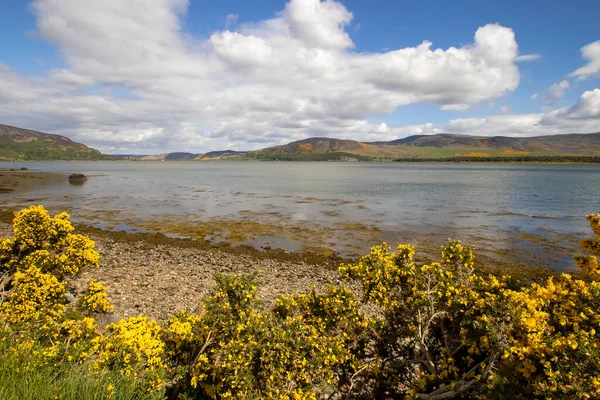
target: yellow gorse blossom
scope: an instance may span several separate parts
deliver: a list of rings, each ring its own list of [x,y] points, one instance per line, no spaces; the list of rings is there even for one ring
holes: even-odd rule
[[[14,239],[3,239],[0,245],[0,262],[3,268],[10,271],[14,271],[18,269],[26,269],[31,265],[35,265],[43,271],[58,274],[76,275],[83,268],[98,267],[99,255],[94,249],[95,243],[84,235],[73,234],[74,228],[69,220],[69,215],[63,212],[52,218],[42,206],[33,206],[16,213],[14,220]]]
[[[21,211],[15,218],[15,238],[0,240],[0,265],[12,278],[5,286],[7,295],[0,307],[0,343],[10,343],[9,355],[29,357],[18,372],[29,373],[39,366],[65,362],[85,364],[91,374],[115,371],[128,380],[141,383],[148,392],[169,390],[170,396],[248,399],[389,398],[584,398],[600,398],[600,287],[597,257],[600,253],[600,214],[588,215],[592,230],[598,237],[581,241],[582,250],[588,254],[575,257],[586,279],[577,279],[565,274],[537,283],[519,286],[507,276],[486,276],[477,269],[472,249],[455,240],[442,247],[440,263],[415,263],[415,247],[401,244],[394,253],[388,244],[377,246],[354,263],[339,266],[340,277],[347,283],[278,298],[269,310],[257,297],[257,275],[215,275],[216,287],[203,301],[201,313],[181,312],[162,325],[142,315],[121,320],[100,329],[94,318],[78,314],[65,304],[65,276],[77,273],[81,268],[98,266],[98,255],[90,238],[75,233],[66,213],[51,218],[41,205]],[[111,310],[106,287],[92,279],[79,304],[94,314]],[[116,388],[108,382],[106,398],[117,397]]]
[[[81,307],[93,313],[106,313],[111,311],[115,308],[108,300],[107,288],[96,280],[91,280],[88,284],[88,288],[81,298]]]
[[[117,366],[125,371],[125,375],[130,375],[136,365],[140,365],[149,370],[154,370],[163,366],[163,357],[165,350],[164,342],[160,338],[161,327],[155,321],[142,316],[120,320],[118,323],[109,324],[106,329],[106,333],[93,339],[93,352],[98,355],[94,363],[94,368],[101,369],[106,366]]]
[[[593,255],[577,255],[575,259],[578,265],[587,276],[594,280],[600,280],[600,264],[596,256],[600,256],[600,214],[591,214],[586,217],[590,223],[591,229],[598,236],[595,238],[582,239],[581,244],[581,248],[586,251],[590,252]]]
[[[66,291],[64,282],[60,282],[54,275],[42,273],[40,269],[32,265],[23,272],[19,271],[16,272],[12,283],[13,289],[7,301],[0,306],[0,315],[2,319],[9,323],[18,323],[39,320],[45,317],[56,320],[60,317],[64,309]]]

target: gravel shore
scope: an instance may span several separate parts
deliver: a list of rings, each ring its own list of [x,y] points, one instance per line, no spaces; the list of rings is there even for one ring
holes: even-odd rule
[[[320,266],[302,262],[292,262],[267,259],[260,259],[247,255],[230,254],[216,250],[210,250],[151,244],[142,242],[126,243],[113,240],[107,237],[90,234],[91,238],[96,241],[96,248],[101,255],[100,268],[82,271],[76,278],[70,279],[69,284],[70,289],[77,298],[86,287],[89,280],[96,279],[107,286],[110,299],[115,306],[115,311],[108,319],[113,320],[142,314],[161,321],[166,320],[175,313],[183,310],[198,311],[201,305],[201,299],[213,288],[215,283],[212,275],[216,272],[244,274],[258,271],[262,283],[258,290],[259,296],[266,304],[270,304],[281,295],[308,291],[313,285],[319,288],[330,282],[338,283],[338,273],[329,266]],[[12,227],[7,223],[0,223],[0,237],[12,237]]]

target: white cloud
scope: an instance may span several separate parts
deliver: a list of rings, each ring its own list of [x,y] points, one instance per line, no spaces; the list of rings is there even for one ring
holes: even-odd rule
[[[342,3],[330,0],[292,0],[271,19],[240,24],[233,13],[225,19],[227,30],[213,32],[207,39],[194,36],[182,29],[182,18],[187,13],[188,0],[111,0],[84,2],[77,0],[34,0],[33,5],[40,37],[58,47],[64,58],[65,67],[34,78],[26,77],[0,64],[0,118],[6,123],[64,134],[104,150],[131,149],[148,151],[183,150],[204,151],[221,148],[256,148],[317,135],[369,140],[390,140],[400,136],[441,132],[447,128],[426,124],[401,127],[368,123],[369,116],[390,114],[400,107],[417,103],[434,103],[444,110],[465,110],[472,106],[498,98],[517,88],[520,78],[516,62],[532,55],[518,55],[518,47],[513,30],[494,23],[481,27],[474,33],[473,43],[443,49],[426,40],[417,46],[372,53],[357,52],[347,29],[351,26],[353,15]],[[461,120],[455,120],[449,127],[458,127]],[[473,124],[465,118],[463,125]]]
[[[226,16],[225,23],[225,28],[228,30],[233,26],[236,24],[239,19],[239,15],[235,14],[229,14]]]
[[[441,109],[445,111],[465,111],[469,109],[469,105],[467,104],[448,104],[442,106]]]
[[[538,93],[534,93],[534,94],[530,96],[531,101],[532,100],[536,100],[539,96]]]
[[[29,80],[15,72],[7,65],[0,63],[0,104],[4,107],[12,103],[21,103],[27,101],[34,101],[47,95],[53,91],[40,85],[36,85],[35,81]]]
[[[594,89],[583,93],[577,102],[572,106],[554,111],[551,115],[561,118],[577,120],[590,120],[597,123],[600,118],[600,89]]]
[[[501,108],[500,106],[500,111],[504,113],[508,113],[512,111],[511,108],[511,107],[506,106],[502,106]]]
[[[456,119],[450,121],[446,128],[448,132],[455,133],[461,133],[485,136],[503,135],[514,136],[526,136],[538,134],[539,130],[535,126],[539,123],[540,115],[536,114],[517,114],[515,115],[493,115],[488,117]]]
[[[261,38],[250,35],[246,36],[235,32],[225,31],[210,36],[210,41],[217,57],[234,69],[260,67],[264,67],[273,62],[274,50],[268,42]]]
[[[570,74],[571,77],[575,77],[580,80],[586,79],[593,76],[600,75],[600,39],[587,45],[581,48],[582,58],[588,60],[588,64],[576,70]]]
[[[542,59],[543,58],[542,55],[536,54],[523,54],[525,55],[521,55],[517,56],[516,61],[519,62],[524,62],[537,61]]]
[[[548,90],[546,95],[547,101],[549,105],[553,105],[557,103],[565,94],[570,87],[570,81],[564,80],[559,83],[554,83]]]
[[[573,133],[591,133],[600,131],[600,89],[594,89],[583,93],[574,105],[538,114],[493,115],[485,118],[468,118],[451,120],[445,128],[448,132],[490,136],[498,135],[515,136],[531,136]]]
[[[353,19],[353,14],[346,9],[343,4],[329,0],[324,1],[318,0],[292,0],[286,5],[283,15],[292,33],[306,44],[312,47],[319,47],[337,49],[352,48],[354,45],[351,39],[344,29]]]

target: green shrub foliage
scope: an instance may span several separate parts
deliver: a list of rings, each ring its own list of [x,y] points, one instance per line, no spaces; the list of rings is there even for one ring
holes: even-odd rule
[[[98,264],[93,242],[83,236],[75,235],[66,215],[51,217],[40,206],[20,212],[15,220],[15,237],[2,242],[3,295],[0,306],[0,345],[7,361],[0,366],[0,382],[14,381],[33,373],[39,383],[67,377],[74,388],[86,380],[106,398],[138,398],[203,399],[354,399],[583,398],[600,398],[600,275],[597,257],[600,253],[600,214],[587,216],[596,237],[581,241],[583,254],[575,258],[584,275],[580,280],[566,274],[516,289],[508,276],[485,275],[478,270],[472,248],[452,240],[442,248],[439,263],[414,263],[415,247],[400,244],[394,253],[387,244],[377,246],[356,262],[338,267],[342,283],[278,298],[270,308],[257,298],[258,276],[215,275],[216,286],[203,301],[201,313],[180,312],[162,325],[144,315],[121,320],[100,329],[94,320],[96,313],[112,310],[105,287],[93,280],[81,304],[86,304],[82,312],[75,312],[63,301],[67,285],[63,277]],[[47,398],[64,396],[57,387],[49,384],[40,389]]]

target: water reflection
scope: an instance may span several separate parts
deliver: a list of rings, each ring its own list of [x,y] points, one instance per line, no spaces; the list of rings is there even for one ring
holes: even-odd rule
[[[589,235],[584,215],[600,210],[600,165],[539,165],[328,163],[189,162],[184,163],[140,162],[41,162],[35,163],[4,164],[5,169],[26,166],[32,171],[53,171],[53,175],[39,175],[50,184],[34,184],[28,182],[15,192],[1,194],[0,205],[14,207],[42,203],[48,207],[69,210],[75,220],[115,227],[119,224],[145,230],[144,222],[163,219],[167,222],[193,224],[239,220],[249,221],[256,230],[253,236],[250,228],[246,237],[236,232],[238,243],[294,249],[305,245],[332,247],[337,251],[348,254],[360,253],[372,245],[374,240],[406,241],[431,240],[439,243],[447,237],[463,238],[485,249],[520,253],[549,251],[551,247],[541,239],[565,242],[574,253],[578,238]],[[90,179],[82,186],[70,186],[66,177],[76,169]],[[549,266],[564,267],[572,263],[563,254]],[[273,229],[273,235],[266,234],[268,226],[259,224],[285,225],[286,229]],[[535,240],[530,237],[515,238],[518,234],[538,236]],[[560,249],[560,254],[566,253],[568,249]]]

